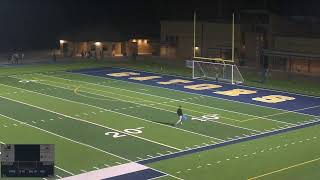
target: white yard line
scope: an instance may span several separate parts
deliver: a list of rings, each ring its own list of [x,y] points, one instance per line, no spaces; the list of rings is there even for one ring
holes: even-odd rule
[[[293,112],[301,111],[304,110],[311,109],[315,108],[320,107],[320,105],[316,105],[318,106],[315,106],[304,108],[293,110]],[[290,113],[291,112],[279,112],[281,113],[270,114],[272,115],[261,116],[263,117],[267,117],[279,115]],[[244,120],[244,122],[254,120],[258,118],[253,118],[251,119]]]
[[[164,174],[164,175],[156,177],[149,179],[147,180],[153,180],[165,177],[166,176],[168,176],[168,174]]]
[[[97,94],[92,92],[86,91],[87,93],[91,94],[108,98],[110,98],[125,102],[129,102],[134,104],[138,104],[139,105],[156,109],[163,111],[169,112],[172,113],[176,113],[175,111],[171,111],[169,110],[156,107],[134,102],[135,101],[130,101],[117,98],[104,95],[100,94]],[[257,132],[261,132],[253,129],[243,127],[230,124],[217,121],[212,121],[216,123],[225,125],[237,128],[253,131]],[[200,134],[203,136],[219,140],[222,140],[220,139],[216,139],[218,138]],[[57,87],[57,86],[47,83],[41,83],[39,84],[43,84],[51,86]],[[84,88],[94,90],[102,92],[106,92],[107,91],[98,90],[90,88]],[[60,88],[70,90],[72,90],[72,88],[58,87]],[[57,83],[60,84],[66,85],[67,84],[61,83]],[[150,122],[155,123],[155,122],[147,120]],[[171,127],[173,126],[163,125],[166,126]],[[46,80],[46,81],[51,82],[53,81],[50,81]],[[156,104],[160,104],[162,103],[158,103]],[[159,124],[161,123],[157,123],[155,124]],[[195,133],[198,134],[199,136],[199,133]],[[157,102],[152,102],[155,103]],[[56,83],[55,81],[54,83]],[[147,99],[146,101],[148,101]]]
[[[140,98],[132,97],[120,94],[113,93],[106,91],[85,87],[86,89],[90,89],[101,92],[118,95],[118,96],[129,97],[127,98],[137,99],[142,101],[153,102],[153,103],[163,105],[163,106],[174,107],[174,106],[163,103],[155,102],[149,100],[145,100]],[[113,98],[121,101],[130,102],[135,104],[139,104],[139,105],[153,108],[166,111],[172,112],[174,111],[171,111],[164,109],[152,106],[150,106],[143,104],[132,101],[129,101],[107,96],[90,92],[88,92],[92,94],[101,96],[106,97]],[[270,121],[272,121],[285,124],[295,125],[296,124],[285,122],[279,121],[271,119],[267,119]],[[241,122],[245,122],[248,120],[238,120],[222,116],[220,116],[226,119],[227,119],[234,121]],[[194,112],[201,114],[207,114],[207,113],[194,110],[186,108],[183,109]],[[251,118],[254,119],[258,119],[262,117],[258,117],[256,118]],[[215,121],[216,123],[220,123],[219,121]],[[287,112],[282,112],[285,113],[289,113]],[[50,81],[48,82],[52,82],[54,81]],[[51,86],[53,85],[48,84]],[[46,83],[41,83],[44,84]],[[63,84],[65,83],[60,83]],[[272,116],[271,114],[270,116]],[[265,117],[264,115],[263,117]],[[167,126],[166,124],[165,126]]]
[[[86,87],[83,88],[87,89],[101,92],[115,95],[128,98],[135,99],[139,101],[156,103],[154,104],[149,104],[151,105],[143,104],[139,103],[135,101],[130,101],[117,98],[95,93],[87,91],[85,91],[95,95],[106,97],[119,100],[122,101],[128,102],[142,106],[149,107],[160,110],[176,113],[174,111],[170,111],[166,109],[155,107],[153,106],[156,104],[157,104],[173,108],[176,108],[176,106],[170,105],[165,103],[155,102],[150,100],[146,100],[141,98],[134,97],[121,94],[114,93],[102,90]],[[207,113],[194,110],[190,109],[184,108],[186,110],[202,114],[202,115],[207,114]],[[233,120],[231,121],[243,122],[242,120],[238,120],[222,116],[220,116],[226,119]],[[64,84],[65,86],[65,83],[56,82],[47,80],[46,81],[55,83]],[[56,87],[58,87],[53,85],[44,83],[40,83],[40,84],[44,84],[52,86]],[[67,89],[69,88],[65,88],[63,89]],[[84,90],[79,90],[82,91]],[[59,88],[61,88],[60,86]],[[166,124],[165,126],[167,126]]]
[[[56,166],[54,167],[60,170],[69,174],[70,175],[75,175],[75,174],[60,167]],[[61,178],[61,177],[60,176],[60,178]]]
[[[255,87],[239,84],[237,86],[247,87],[251,89],[258,89],[270,91],[279,92],[289,94],[301,96],[303,96],[315,98],[320,98],[320,97],[309,95],[302,94],[290,92],[283,91],[281,90],[271,89],[259,87]],[[187,77],[177,75],[169,74],[163,74],[155,72],[151,72],[140,70],[136,69],[138,70],[133,69],[120,67],[116,67],[116,68],[121,69],[134,71],[138,71],[148,73],[152,73],[156,75],[162,75],[176,77],[182,78],[190,80],[194,80],[194,79]],[[222,82],[220,81],[219,83],[230,85],[233,85],[231,84],[226,82]],[[200,80],[205,81],[211,83],[212,83],[212,79],[211,81],[209,80],[202,79]],[[104,69],[103,71],[105,71]],[[91,72],[90,70],[89,72]]]
[[[175,127],[159,123],[153,121],[138,117],[122,113],[115,111],[110,110],[95,106],[84,103],[73,101],[61,98],[55,96],[51,96],[46,94],[36,92],[28,90],[24,90],[26,91],[51,97],[59,99],[66,101],[67,101],[80,104],[89,106],[100,109],[101,110],[107,111],[118,114],[133,118],[141,120],[147,122],[159,125],[168,127],[169,128],[177,129],[177,130],[193,134],[209,138],[215,139],[220,141],[224,141],[221,139],[205,135],[191,131]],[[9,86],[7,87],[22,89],[20,88],[11,86],[2,84],[0,85]]]
[[[92,75],[85,74],[72,72],[72,73],[67,72],[67,73],[72,74],[77,74],[91,77],[95,77],[100,78],[106,80],[112,79],[112,80],[136,84],[147,86],[155,88],[168,89],[173,91],[182,92],[189,94],[197,95],[199,96],[203,96],[211,98],[225,100],[225,101],[229,101],[237,103],[245,104],[254,106],[266,108],[273,109],[277,110],[284,111],[292,112],[298,114],[306,115],[310,116],[319,117],[315,115],[306,114],[297,112],[293,112],[294,111],[287,110],[271,107],[264,106],[255,104],[249,103],[223,98],[212,96],[200,94],[184,91],[170,88],[157,86],[145,84],[143,84],[136,82],[127,81],[123,80],[113,79],[108,77],[104,77]],[[147,93],[137,92],[135,93],[145,94]],[[236,113],[243,114],[243,113],[231,111],[232,112]],[[255,115],[244,114],[244,115],[253,116]],[[204,106],[204,105],[197,104],[197,105]],[[220,108],[216,108],[214,109],[218,109]],[[175,101],[180,101],[178,100],[177,100]],[[188,102],[186,103],[191,103],[189,102]],[[210,108],[215,108],[213,107],[212,107]],[[219,110],[224,110],[222,109],[221,109]],[[226,110],[224,111],[229,111],[227,110]],[[93,70],[92,72],[94,72]]]
[[[217,121],[213,121],[211,122],[215,122],[219,124],[223,124],[224,125],[233,127],[246,130],[251,131],[257,132],[260,133],[261,131],[256,130],[248,128],[243,127],[230,124]]]
[[[233,141],[240,140],[244,138],[248,138],[264,134],[274,132],[274,133],[282,130],[283,129],[279,129],[272,131],[264,132],[250,136],[243,137],[235,139],[231,139],[227,141],[221,142],[224,143],[231,142]],[[181,153],[194,150],[197,149],[206,147],[214,145],[213,143],[212,145],[208,145],[192,148],[183,150],[183,151],[173,153],[169,152],[169,154],[174,154]],[[136,161],[137,162],[142,161],[146,161],[151,159],[155,159],[153,158],[149,158],[145,159]],[[165,157],[163,156],[168,156],[168,154],[164,154],[166,155],[163,155],[155,157],[156,158]],[[306,125],[311,123],[309,122],[307,123],[301,125]],[[312,138],[317,139],[317,137],[314,137]],[[249,155],[243,155],[246,157]],[[222,161],[218,161],[219,164]],[[300,125],[295,125],[298,126],[302,126]],[[218,142],[217,144],[219,144]]]
[[[89,147],[93,149],[97,150],[106,154],[108,154],[112,156],[116,157],[123,160],[129,161],[131,161],[127,159],[109,152],[103,150],[87,144],[71,139],[57,134],[43,129],[29,124],[22,121],[20,121],[16,119],[6,116],[0,113],[0,116],[4,117],[13,121],[18,122],[30,127],[40,130],[44,132],[67,140],[84,146]]]
[[[285,124],[291,125],[295,125],[296,124],[284,122],[266,118],[261,117],[253,115],[246,114],[238,112],[222,109],[209,106],[207,106],[190,102],[186,101],[176,100],[173,99],[160,96],[138,92],[125,89],[114,87],[109,86],[101,85],[95,83],[91,83],[83,81],[73,80],[62,78],[54,76],[42,75],[45,76],[53,78],[61,79],[69,81],[79,82],[83,83],[90,84],[107,88],[116,89],[140,94],[144,95],[153,96],[159,98],[163,98],[169,100],[173,102],[176,101],[180,102],[184,102],[195,105],[202,106],[207,108],[216,109],[228,112],[254,117],[258,119],[263,119],[280,123]],[[224,118],[229,119],[234,121],[245,122],[245,120],[242,121],[224,117]],[[204,113],[198,111],[187,109],[187,110],[196,112],[200,113]],[[162,105],[167,105],[163,103],[162,103]],[[147,101],[149,100],[144,100]],[[161,103],[156,103],[159,104]],[[124,82],[126,82],[125,80]],[[170,106],[169,104],[168,106]]]
[[[76,120],[84,122],[108,129],[112,129],[111,130],[121,133],[120,132],[129,136],[135,137],[139,139],[140,139],[160,145],[173,149],[180,151],[181,149],[168,145],[158,142],[145,138],[128,133],[115,129],[105,126],[92,122],[84,120],[79,118],[73,117],[53,111],[40,107],[32,105],[33,104],[26,103],[6,97],[0,96],[1,97],[5,99],[13,101],[26,105],[40,109],[62,116]],[[59,99],[65,101],[76,103],[93,107],[101,109],[102,109],[104,108],[102,108],[90,105],[83,103],[72,101],[61,98],[56,97],[48,95],[26,90],[26,91],[54,98]],[[17,87],[8,86],[8,87],[15,88]],[[124,115],[126,114],[121,113],[117,113],[120,114]],[[107,111],[109,111],[110,110],[103,109],[106,110]],[[131,116],[129,117],[133,117],[135,116]],[[110,111],[111,112],[113,112],[114,111]],[[130,116],[129,115],[125,115],[128,116]],[[3,85],[6,86],[8,85]],[[18,89],[20,89],[19,87]]]
[[[248,114],[229,110],[204,105],[190,102],[182,100],[178,100],[170,98],[160,96],[141,92],[134,91],[126,89],[115,87],[86,82],[85,81],[73,80],[63,78],[54,76],[47,76],[49,77],[53,77],[58,79],[62,79],[70,81],[80,82],[99,86],[114,89],[121,90],[125,91],[144,95],[149,96],[165,99],[169,101],[181,102],[204,107],[212,109],[215,109],[232,113],[239,114],[247,116],[250,116],[259,119],[263,119],[267,120],[286,124],[295,125],[295,124],[285,122],[267,118],[262,117]],[[112,79],[116,81],[125,82],[136,84],[149,86],[155,88],[160,88],[167,89],[180,92],[184,92],[190,94],[198,95],[199,96],[203,96],[220,99],[229,101],[228,100],[228,99],[219,98],[211,96],[193,93],[168,88],[155,86],[127,81]],[[318,116],[312,115],[310,115],[302,113],[296,112],[280,109],[263,106],[252,104],[248,104],[250,105],[254,105],[260,107],[273,109],[280,110],[284,112],[289,112],[310,116],[316,117]],[[77,74],[92,77],[100,78],[105,80],[107,79],[111,79],[111,78],[106,77],[102,77],[91,75],[75,73]],[[243,102],[233,101],[234,102],[242,103]],[[48,75],[44,75],[42,76],[46,76]],[[249,103],[244,103],[247,104]]]
[[[62,177],[58,175],[55,176],[61,179]]]

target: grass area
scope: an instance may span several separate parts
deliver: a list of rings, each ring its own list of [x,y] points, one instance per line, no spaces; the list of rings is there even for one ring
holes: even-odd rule
[[[88,61],[84,60],[79,60],[75,59],[77,60],[70,60],[70,62],[64,62],[53,64],[29,64],[24,65],[14,66],[1,67],[0,76],[4,76],[8,75],[19,74],[34,73],[41,72],[64,71],[77,69],[86,68],[92,68],[106,66],[106,62],[97,61],[89,60]]]
[[[167,73],[188,74],[189,69],[181,68],[175,70],[176,66],[170,67],[128,62],[81,62],[73,64],[36,65],[2,68],[0,80],[0,142],[5,143],[55,144],[56,150],[56,178],[65,177],[134,161],[135,162],[151,158],[166,156],[207,146],[274,131],[299,125],[303,122],[309,122],[316,117],[287,111],[229,101],[155,87],[120,80],[66,72],[68,70],[99,67],[113,65]],[[148,166],[169,174],[158,179],[220,179],[229,180],[279,179],[283,180],[308,179],[319,179],[320,172],[316,169],[320,162],[318,150],[320,146],[320,126],[315,126],[299,130],[235,144],[147,164]],[[215,121],[186,121],[183,125],[173,126],[177,119],[176,110],[179,105],[183,105],[184,113],[190,117],[200,117],[204,115],[219,114],[219,119]]]
[[[241,72],[243,73],[246,80],[245,84],[250,86],[266,88],[280,90],[297,93],[316,96],[320,96],[319,78],[315,77],[302,76],[276,72],[272,72],[270,76],[265,83],[260,83],[261,78],[260,74],[254,71],[250,70],[245,70]]]
[[[144,57],[140,57],[136,60],[116,59],[106,59],[98,61],[82,59],[73,59],[72,63],[32,65],[21,66],[15,67],[11,67],[1,68],[0,75],[19,74],[40,72],[57,71],[62,71],[78,69],[85,68],[90,68],[108,66],[126,67],[141,70],[161,73],[166,74],[171,74],[183,76],[190,77],[192,72],[191,69],[185,67],[184,61],[162,59],[158,58]],[[310,77],[295,75],[291,75],[283,73],[279,73],[275,72],[269,77],[265,83],[261,83],[261,77],[260,73],[255,70],[249,69],[240,69],[245,79],[245,85],[264,88],[279,90],[316,96],[320,96],[320,92],[319,79],[315,77]]]
[[[313,179],[319,179],[320,173],[314,168],[319,167],[320,159],[320,155],[315,149],[319,148],[320,144],[319,137],[319,126],[298,130],[289,133],[256,140],[224,147],[204,152],[173,159],[166,160],[151,164],[152,168],[163,170],[184,179],[204,179],[245,180],[252,180],[256,179],[263,180],[290,180]]]

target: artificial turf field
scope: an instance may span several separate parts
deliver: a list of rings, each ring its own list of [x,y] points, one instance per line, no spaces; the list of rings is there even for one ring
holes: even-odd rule
[[[297,112],[253,105],[211,97],[126,81],[108,77],[104,77],[45,68],[41,67],[35,67],[33,72],[3,74],[0,78],[0,143],[37,144],[55,144],[56,150],[56,179],[132,162],[137,162],[164,173],[159,179],[215,179],[219,180],[266,179],[300,179],[320,179],[319,169],[320,165],[320,128],[317,124],[317,115],[308,115]],[[219,120],[202,122],[198,121],[186,121],[183,125],[173,126],[177,119],[176,110],[179,105],[183,106],[184,113],[190,117],[199,117],[210,114],[218,114]],[[315,97],[315,101],[319,102],[319,98]]]

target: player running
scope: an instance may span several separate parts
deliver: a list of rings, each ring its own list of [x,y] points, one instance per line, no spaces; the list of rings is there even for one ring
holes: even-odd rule
[[[184,117],[183,114],[181,107],[181,104],[177,110],[177,114],[179,118],[179,119],[176,123],[175,125],[178,125],[180,122],[182,125],[183,121],[182,123]]]

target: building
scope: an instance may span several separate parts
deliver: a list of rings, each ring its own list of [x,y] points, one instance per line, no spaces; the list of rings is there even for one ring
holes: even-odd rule
[[[320,75],[320,24],[317,18],[311,17],[288,17],[282,16],[263,10],[244,10],[235,14],[235,59],[238,64],[243,66],[254,67],[258,69],[267,64],[270,70],[290,72],[308,75]],[[232,29],[232,18],[227,19],[218,19],[202,21],[198,21],[196,27],[196,56],[231,59]],[[193,21],[166,20],[161,22],[160,54],[162,57],[182,59],[191,59],[193,56]]]
[[[89,27],[85,28],[77,29],[71,32],[66,33],[60,36],[60,49],[61,55],[69,57],[75,56],[82,57],[80,56],[93,57],[99,59],[106,57],[124,56],[141,55],[150,55],[157,54],[157,49],[158,43],[156,38],[148,36],[142,35],[134,35],[128,34],[119,30],[112,28],[113,26],[102,25],[104,26]]]

